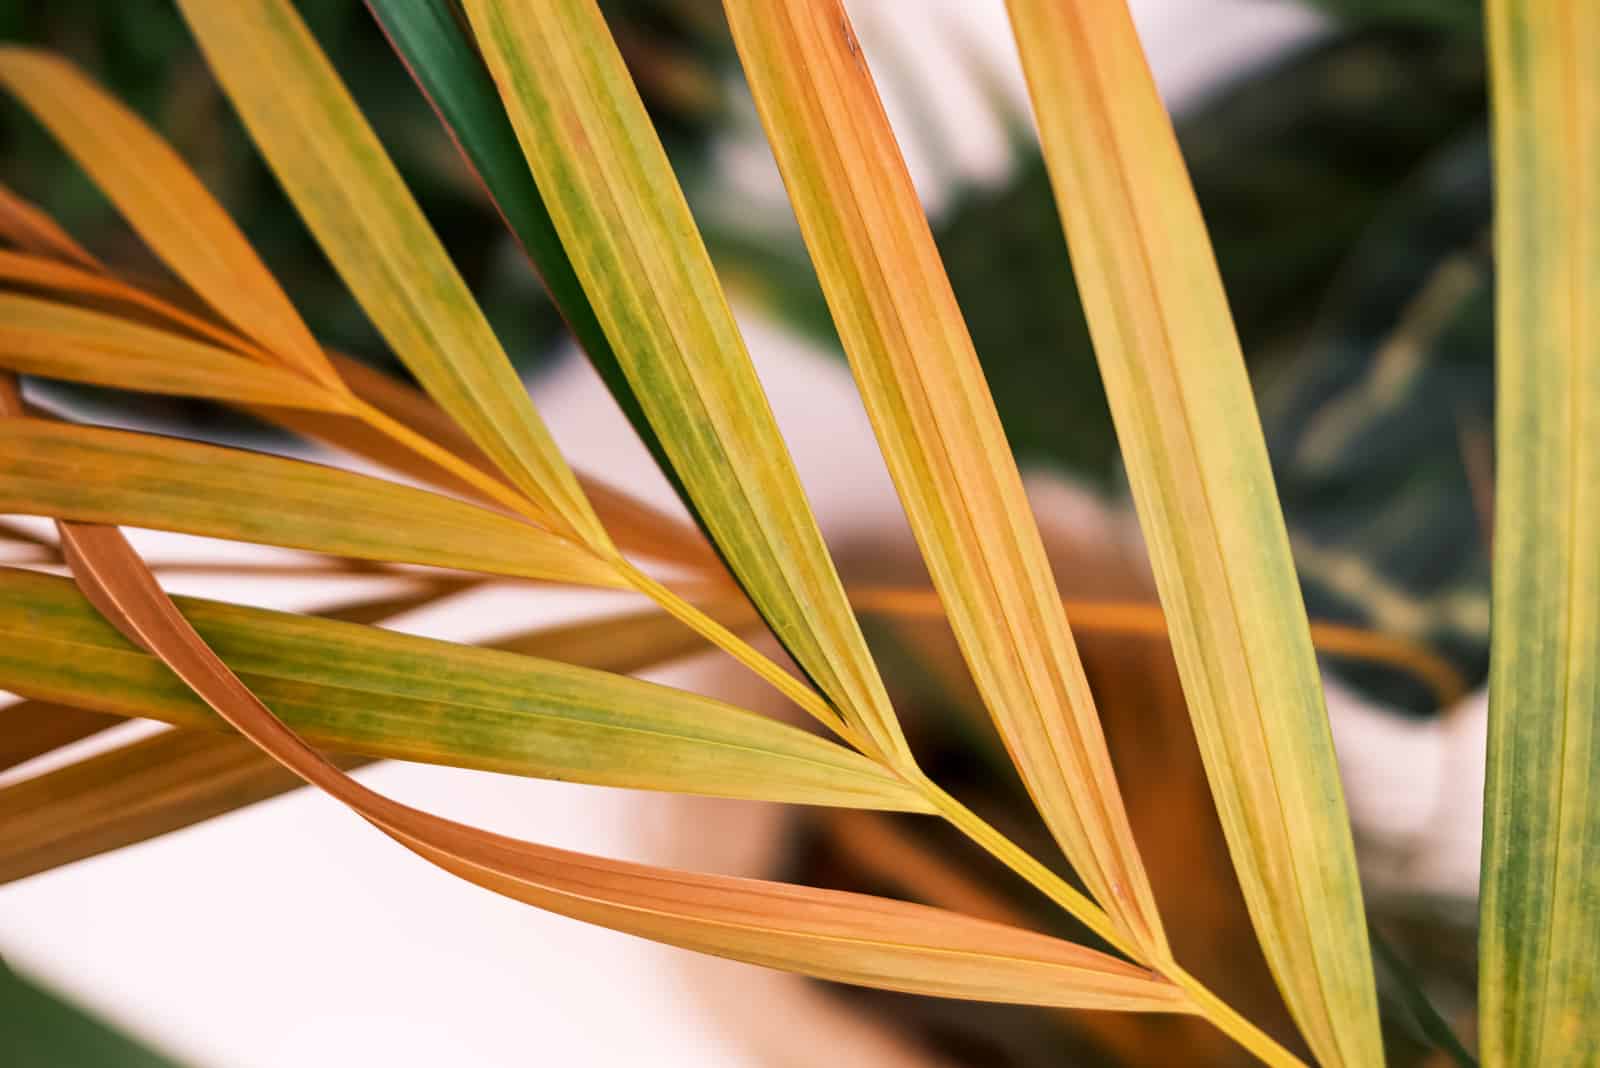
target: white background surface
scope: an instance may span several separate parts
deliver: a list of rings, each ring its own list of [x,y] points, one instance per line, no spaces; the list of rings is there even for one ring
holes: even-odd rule
[[[265,1068],[344,1066],[654,1065],[705,1068],[757,1064],[893,1065],[896,1051],[869,1034],[840,1033],[836,1047],[818,1048],[804,1037],[831,1006],[794,980],[741,965],[711,961],[541,913],[470,886],[425,865],[325,797],[302,791],[192,829],[0,889],[0,953],[18,969],[65,990],[127,1029],[196,1065]],[[360,773],[367,783],[423,807],[536,841],[603,854],[730,871],[759,871],[778,812],[769,807],[656,796],[389,763]],[[898,519],[887,482],[846,375],[770,331],[752,326],[750,343],[828,533]],[[924,194],[936,206],[949,173],[991,178],[1004,171],[997,136],[971,116],[972,99],[942,73],[949,58],[927,15],[935,9],[953,18],[1020,83],[998,0],[857,0],[851,4],[870,58],[888,41],[912,51],[925,78],[887,93],[892,112],[905,100],[938,92],[954,159],[913,142],[906,149]],[[1144,0],[1135,4],[1162,86],[1177,100],[1315,26],[1302,11],[1266,0]],[[572,458],[612,479],[661,494],[637,445],[585,369],[575,366],[538,389],[542,409]],[[462,602],[406,621],[405,629],[469,639],[526,624],[544,610],[549,595],[521,592]],[[215,583],[174,583],[175,590],[287,607],[315,604],[305,586]],[[730,145],[727,157],[757,182],[773,180],[759,151]],[[187,540],[151,535],[139,543],[154,552],[190,551]]]

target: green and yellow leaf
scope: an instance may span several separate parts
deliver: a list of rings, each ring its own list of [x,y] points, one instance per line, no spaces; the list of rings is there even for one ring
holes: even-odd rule
[[[1148,960],[1169,955],[1153,894],[1132,834],[1087,681],[1015,462],[929,227],[842,4],[835,0],[726,0],[731,26],[755,99],[884,456],[972,676],[1037,806],[1075,868],[1126,938]]]
[[[1252,393],[1213,254],[1177,144],[1124,0],[1008,0],[1050,171],[1205,768],[1257,934],[1289,1007],[1317,1058],[1324,1064],[1369,1067],[1383,1062],[1371,960],[1352,841],[1310,635]]]
[[[797,728],[699,695],[619,675],[523,654],[458,645],[335,620],[185,599],[181,609],[207,642],[295,732],[320,749],[607,785],[765,800],[920,811],[928,807],[908,786],[858,754]],[[24,695],[113,715],[158,719],[183,728],[226,730],[227,726],[154,655],[136,647],[103,620],[70,580],[14,569],[0,569],[0,687]],[[581,648],[564,627],[544,633],[544,639],[568,654],[599,651],[605,635],[589,630]],[[655,658],[651,649],[636,647],[624,666],[636,668]],[[539,648],[539,636],[528,636],[522,647]]]
[[[264,405],[325,411],[343,411],[344,393],[323,390],[285,369],[248,358],[210,344],[115,316],[33,297],[0,292],[0,367],[16,372],[130,390],[207,398],[245,405]]]
[[[327,390],[340,391],[341,384],[294,307],[223,209],[171,147],[142,120],[61,57],[18,46],[0,47],[0,80],[61,142],[154,252],[225,320],[256,340],[283,361]]]
[[[368,6],[418,84],[536,270],[563,319],[629,421],[687,507],[694,505],[672,470],[660,440],[646,418],[599,323],[546,208],[485,63],[460,16],[459,0],[369,0]],[[605,528],[615,536],[615,530],[608,521]]]
[[[181,0],[179,4],[217,78],[301,216],[380,334],[426,389],[523,493],[546,513],[551,525],[569,530],[593,547],[609,550],[608,539],[477,304],[393,164],[289,0],[242,0],[221,4],[206,0]]]
[[[0,843],[0,882],[17,879],[173,831],[305,785],[254,744],[234,734],[182,729],[161,733],[0,789],[0,820],[9,830]],[[704,641],[659,609],[591,622],[548,626],[493,643],[492,647],[607,672],[629,674],[704,648]],[[0,711],[0,768],[8,767],[121,721],[118,717],[60,704],[27,699]],[[317,612],[319,616],[349,622],[376,623],[429,603],[459,587],[459,583],[430,583],[406,593],[367,598]],[[348,770],[370,759],[346,754],[327,754],[340,767]],[[754,612],[746,607],[741,619],[754,623]]]
[[[469,0],[467,15],[567,252],[632,388],[718,548],[784,647],[870,747],[903,764],[911,757],[709,258],[671,167],[594,0],[552,0],[542,4]]]
[[[1487,5],[1496,189],[1497,429],[1489,722],[1481,906],[1479,1022],[1482,1063],[1493,1068],[1535,1065],[1563,1068],[1600,1063],[1600,673],[1600,68],[1595,64],[1600,8],[1587,0],[1493,0]]]
[[[1134,966],[1095,951],[1018,929],[898,901],[756,880],[686,873],[586,856],[496,835],[406,806],[362,786],[310,749],[249,690],[193,629],[115,528],[99,527],[76,531],[69,559],[82,591],[133,644],[150,650],[234,727],[308,782],[326,791],[419,855],[481,886],[551,911],[678,946],[828,979],[940,996],[1102,1009],[1183,1012],[1193,1008],[1179,989]]]
[[[559,582],[615,587],[625,585],[612,566],[564,538],[504,515],[434,493],[307,462],[143,434],[70,425],[29,418],[0,419],[0,511],[88,522],[123,524],[377,560],[413,563]]]

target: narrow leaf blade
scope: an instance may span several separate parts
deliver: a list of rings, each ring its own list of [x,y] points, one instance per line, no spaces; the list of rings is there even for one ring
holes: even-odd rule
[[[727,0],[731,26],[758,106],[888,466],[972,675],[1038,808],[1080,875],[1126,935],[1151,959],[1169,955],[1151,888],[1128,821],[1088,684],[1016,465],[926,219],[842,5],[836,0]]]
[[[220,315],[326,389],[338,390],[340,383],[298,313],[227,214],[173,150],[138,117],[62,58],[27,48],[8,46],[0,48],[0,81],[57,137],[151,248]]]
[[[268,405],[328,412],[344,410],[342,394],[321,390],[293,373],[202,342],[115,316],[36,298],[0,293],[0,367],[26,374],[75,381],[128,390],[208,398],[243,405]]]
[[[909,762],[909,753],[734,320],[684,197],[600,12],[592,0],[555,0],[540,4],[470,0],[465,9],[558,231],[617,357],[715,543],[777,637],[836,708],[884,754]]]
[[[4,728],[0,733],[0,770],[7,769],[98,732],[119,722],[115,717],[72,706],[34,700],[22,700],[0,709],[0,722]]]
[[[181,607],[201,635],[290,726],[318,748],[616,786],[790,802],[926,810],[926,805],[904,784],[854,752],[799,729],[686,691],[539,657],[432,640],[335,620],[187,599]],[[0,568],[0,628],[8,647],[0,656],[0,685],[15,692],[119,715],[159,719],[184,728],[226,729],[225,724],[151,656],[109,627],[67,579]],[[523,638],[521,647],[564,646],[566,654],[600,658],[605,635],[587,630],[579,648],[566,627]],[[625,664],[635,668],[658,655],[649,647],[635,647]]]
[[[386,342],[431,394],[525,495],[592,545],[607,547],[605,534],[477,304],[384,149],[289,0],[248,0],[219,4],[206,0],[181,0],[179,4],[209,63],[258,147],[311,231]]]
[[[626,585],[611,566],[588,551],[539,528],[454,499],[365,476],[300,461],[160,437],[25,418],[0,419],[0,511],[100,523],[118,523],[384,561],[396,561],[579,584],[618,587]]]
[[[405,806],[362,786],[311,750],[250,692],[194,631],[114,527],[72,529],[69,561],[83,592],[129,640],[154,652],[229,723],[306,781],[323,789],[419,855],[481,886],[552,911],[679,946],[835,980],[945,996],[1108,1009],[1183,1012],[1193,1008],[1180,991],[1149,973],[1094,951],[1017,929],[896,901],[753,880],[685,873],[571,853],[496,835]]]
[[[0,183],[0,236],[20,248],[39,256],[57,259],[89,271],[98,271],[102,269],[98,260],[78,243],[46,213]]]
[[[1383,1063],[1374,980],[1355,856],[1311,640],[1250,386],[1212,252],[1187,173],[1124,0],[1009,0],[1009,7],[1068,241],[1208,778],[1258,937],[1295,1020],[1322,1064],[1366,1067]]]
[[[693,511],[694,503],[673,470],[660,441],[642,409],[580,283],[531,174],[487,67],[465,28],[457,0],[368,0],[368,5],[468,163],[482,183],[544,283],[554,304],[638,435],[687,507]]]
[[[1592,47],[1600,37],[1600,8],[1583,0],[1493,0],[1487,5],[1496,188],[1497,428],[1488,758],[1485,795],[1480,957],[1480,1046],[1485,1066],[1583,1066],[1600,1060],[1600,977],[1600,660],[1600,222],[1600,78]]]

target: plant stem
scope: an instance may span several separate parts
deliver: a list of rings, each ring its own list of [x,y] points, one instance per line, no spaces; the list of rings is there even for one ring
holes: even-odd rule
[[[1306,1068],[1303,1062],[1208,989],[1173,960],[1149,961],[1140,953],[1098,905],[982,819],[919,771],[913,777],[913,784],[921,790],[940,815],[974,842],[1071,914],[1116,949],[1184,990],[1200,1014],[1271,1068]]]
[[[1136,952],[1099,905],[1048,868],[918,770],[908,777],[912,785],[920,790],[941,816],[979,846],[1060,906],[1120,952],[1136,959]]]
[[[846,722],[820,694],[695,606],[621,557],[617,561],[618,570],[637,589],[656,602],[663,609],[755,673],[853,747],[869,756],[875,755],[870,742]]]
[[[1200,1012],[1215,1026],[1271,1068],[1307,1068],[1303,1061],[1226,1003],[1175,962],[1169,960],[1158,968],[1162,975],[1185,990]]]
[[[353,415],[393,441],[465,483],[490,502],[546,529],[552,529],[552,518],[539,509],[522,493],[505,482],[429,439],[366,401],[352,396],[347,402]]]
[[[1151,962],[1145,958],[1098,904],[1029,854],[916,768],[887,760],[863,734],[847,723],[824,697],[714,619],[613,550],[606,553],[563,530],[559,532],[612,563],[621,577],[675,618],[744,665],[865,756],[877,761],[920,791],[937,814],[1116,949],[1184,990],[1200,1015],[1272,1068],[1306,1068],[1303,1062],[1210,991],[1173,960]],[[372,427],[478,490],[494,502],[547,529],[551,521],[517,490],[357,398],[352,412]]]

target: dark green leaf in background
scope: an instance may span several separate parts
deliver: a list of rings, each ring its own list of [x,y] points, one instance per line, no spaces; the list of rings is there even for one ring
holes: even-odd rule
[[[0,961],[0,1054],[8,1068],[180,1068],[177,1062],[145,1046],[77,1006],[59,998],[45,988],[14,973]]]

